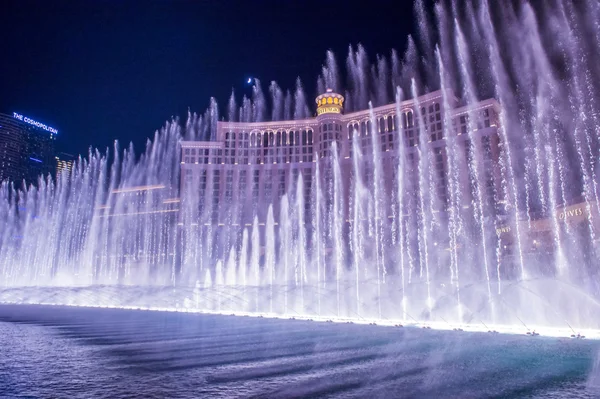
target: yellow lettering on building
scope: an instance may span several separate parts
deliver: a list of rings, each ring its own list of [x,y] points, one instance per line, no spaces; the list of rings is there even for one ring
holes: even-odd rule
[[[564,211],[559,213],[559,218],[560,220],[564,220],[572,217],[585,215],[584,214],[584,212],[583,208],[579,207],[579,208],[572,209]]]
[[[330,106],[326,107],[319,107],[317,110],[318,115],[320,115],[326,113],[340,113],[340,108],[338,107],[333,106]]]

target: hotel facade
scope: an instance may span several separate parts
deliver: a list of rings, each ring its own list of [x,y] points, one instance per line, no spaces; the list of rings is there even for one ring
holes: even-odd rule
[[[489,257],[515,260],[515,256],[549,254],[553,252],[552,219],[573,224],[596,220],[593,207],[577,204],[557,209],[554,216],[535,221],[511,220],[511,188],[503,179],[503,145],[499,104],[494,98],[465,106],[452,94],[444,96],[440,90],[412,99],[351,113],[344,114],[344,97],[329,90],[316,98],[316,116],[310,119],[248,123],[218,122],[215,141],[185,141],[181,143],[181,170],[180,193],[182,208],[179,225],[186,231],[193,229],[247,229],[257,220],[260,227],[265,226],[270,205],[277,225],[283,196],[291,201],[290,208],[303,208],[301,214],[307,225],[315,221],[317,192],[321,193],[324,209],[333,211],[336,167],[337,162],[341,184],[337,186],[344,221],[343,234],[347,243],[354,217],[351,203],[356,199],[357,180],[374,198],[380,213],[376,217],[389,224],[385,240],[392,243],[394,219],[411,217],[407,213],[429,213],[429,222],[441,231],[433,234],[447,250],[452,244],[447,225],[453,223],[450,208],[467,224],[480,226],[491,248]],[[516,245],[515,227],[520,230],[520,247]],[[423,218],[404,228],[417,228]]]
[[[435,156],[435,167],[438,177],[441,208],[447,200],[447,180],[440,177],[447,174],[446,138],[444,132],[442,92],[437,91],[399,104],[399,116],[396,103],[343,115],[343,96],[332,92],[325,93],[317,98],[317,117],[311,119],[252,123],[218,122],[216,141],[184,141],[181,145],[181,198],[191,195],[199,198],[201,209],[212,208],[213,221],[223,222],[225,215],[219,214],[219,204],[233,202],[253,207],[253,204],[272,204],[277,207],[281,198],[297,181],[300,173],[308,195],[312,188],[318,162],[324,179],[331,173],[330,163],[336,143],[345,188],[349,189],[355,141],[363,158],[373,159],[373,143],[379,144],[386,192],[390,192],[397,173],[399,146],[405,146],[406,167],[417,173],[420,141],[425,140]],[[489,197],[493,197],[493,188],[499,186],[498,159],[499,155],[498,116],[500,108],[496,100],[490,99],[471,107],[451,108],[450,112],[453,125],[458,131],[457,139],[468,157],[470,138],[476,137],[484,148],[487,157],[485,163]],[[480,117],[478,129],[472,134],[468,134],[470,112],[476,112]],[[255,213],[245,214],[244,223],[256,215],[261,219],[267,214],[260,207]],[[362,177],[367,185],[373,178],[373,168],[366,167]],[[458,99],[451,97],[451,106],[458,105]],[[310,203],[310,196],[305,194],[305,205]]]

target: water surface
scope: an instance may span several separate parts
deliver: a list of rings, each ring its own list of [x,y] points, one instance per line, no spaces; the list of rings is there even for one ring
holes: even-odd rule
[[[600,395],[596,388],[600,373],[598,362],[600,342],[594,341],[429,330],[258,318],[110,309],[17,305],[0,305],[0,397],[57,398],[132,398],[264,397],[375,398],[502,398],[594,398]]]

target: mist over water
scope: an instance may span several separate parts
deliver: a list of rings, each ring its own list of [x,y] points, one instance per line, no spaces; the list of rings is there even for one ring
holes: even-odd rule
[[[405,145],[395,146],[394,176],[384,174],[380,136],[368,134],[371,143],[366,151],[355,141],[349,165],[353,177],[350,186],[343,185],[340,149],[334,146],[330,157],[315,164],[308,202],[302,173],[286,184],[287,191],[277,203],[219,202],[218,223],[213,223],[212,212],[197,212],[202,197],[180,194],[181,140],[216,140],[218,120],[247,123],[309,118],[313,115],[311,88],[299,80],[289,89],[255,80],[251,98],[232,96],[222,109],[213,98],[207,111],[167,122],[148,144],[138,160],[132,147],[92,151],[76,163],[70,176],[60,175],[56,182],[41,176],[38,186],[17,192],[8,181],[0,186],[0,301],[183,308],[202,311],[263,313],[311,317],[391,320],[426,323],[517,326],[527,331],[536,326],[561,327],[576,333],[582,329],[600,329],[600,301],[597,245],[600,211],[597,160],[600,146],[600,5],[595,1],[563,2],[558,0],[535,6],[526,1],[482,2],[439,2],[430,15],[419,0],[414,6],[419,28],[414,37],[408,37],[404,53],[370,56],[361,45],[350,46],[345,57],[328,52],[313,94],[323,94],[328,87],[345,96],[345,114],[395,102],[399,140],[409,140],[398,120],[411,99],[418,155],[409,154]],[[484,127],[476,105],[492,97],[499,102],[498,133],[500,144],[498,185],[489,186],[484,146],[471,142],[466,153],[459,144],[459,128],[450,112],[455,99],[466,111],[466,125],[469,135]],[[437,189],[436,148],[429,143],[420,104],[424,94],[439,90],[447,161],[445,202]],[[532,241],[528,232],[543,219],[547,234]],[[551,250],[530,251],[539,242],[550,243]],[[569,223],[570,216],[585,216],[584,223]],[[509,231],[513,241],[507,244],[501,233]],[[372,110],[371,125],[377,124]]]

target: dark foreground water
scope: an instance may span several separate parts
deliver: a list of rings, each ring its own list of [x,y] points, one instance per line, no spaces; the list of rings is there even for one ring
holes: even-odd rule
[[[173,398],[252,397],[275,398],[283,397],[414,398],[485,398],[490,397],[531,398],[600,398],[600,368],[598,361],[600,342],[536,337],[481,334],[288,320],[141,311],[33,306],[0,305],[0,397],[57,398]]]

